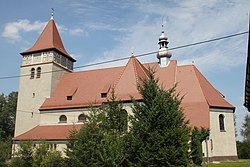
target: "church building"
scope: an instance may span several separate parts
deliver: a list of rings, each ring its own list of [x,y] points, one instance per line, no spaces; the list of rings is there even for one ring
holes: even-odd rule
[[[210,161],[237,160],[237,155],[234,122],[234,117],[235,107],[225,100],[223,95],[215,88],[211,84],[193,64],[178,66],[176,60],[171,60],[171,55],[167,48],[168,40],[163,30],[159,40],[159,45],[160,49],[155,57],[156,62],[142,64],[135,56],[131,56],[126,65],[122,66],[92,70],[86,70],[77,72],[73,72],[75,60],[65,49],[57,28],[53,17],[52,17],[35,43],[31,48],[20,53],[22,56],[22,62],[20,72],[19,90],[16,117],[15,132],[13,140],[13,153],[17,149],[20,142],[30,140],[34,145],[43,142],[49,143],[50,147],[54,149],[63,151],[66,147],[68,137],[72,130],[78,130],[87,122],[84,114],[88,113],[93,105],[97,107],[103,104],[111,94],[113,88],[118,98],[122,103],[124,110],[128,115],[132,114],[132,104],[131,97],[136,100],[141,100],[142,96],[138,92],[137,87],[141,82],[140,78],[144,78],[148,76],[148,69],[153,67],[156,71],[155,76],[159,79],[159,83],[166,91],[177,84],[176,89],[180,96],[184,96],[181,106],[186,117],[190,122],[191,127],[201,127],[210,129],[210,133],[208,139],[203,144],[203,153],[204,157],[209,157]]]

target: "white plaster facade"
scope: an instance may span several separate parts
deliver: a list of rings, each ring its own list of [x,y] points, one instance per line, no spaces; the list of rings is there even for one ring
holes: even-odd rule
[[[209,157],[209,161],[214,161],[229,160],[227,159],[233,160],[237,160],[237,156],[236,141],[235,137],[234,116],[234,111],[232,110],[226,109],[212,108],[214,109],[210,109],[210,132],[209,137],[207,141],[207,147],[205,140],[202,144],[203,148],[204,159],[205,158]],[[222,114],[224,117],[224,129],[226,130],[220,130],[219,117]]]
[[[70,70],[54,61],[58,53],[53,51],[49,52],[45,52],[27,55],[23,56],[23,60],[22,65],[20,71],[20,75],[18,99],[16,117],[15,132],[14,136],[17,136],[23,133],[40,124],[41,117],[39,109],[45,100],[45,99],[50,97],[61,77],[65,72],[70,72]],[[37,78],[37,70],[39,66],[41,69],[41,76]],[[34,69],[34,76],[35,77],[31,78],[31,69]]]

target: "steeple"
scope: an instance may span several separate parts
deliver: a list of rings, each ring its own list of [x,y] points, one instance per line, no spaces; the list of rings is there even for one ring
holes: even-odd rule
[[[42,104],[44,103],[44,99],[51,97],[52,92],[54,91],[61,78],[65,73],[69,73],[73,71],[73,65],[76,60],[70,56],[67,52],[64,47],[55,23],[54,18],[53,9],[52,11],[51,18],[48,22],[46,26],[41,34],[33,46],[29,49],[21,53],[22,57],[22,63],[20,69],[20,76],[27,76],[25,77],[20,77],[17,110],[15,129],[15,136],[19,135],[38,125],[39,125],[41,116],[39,109]],[[27,111],[31,113],[21,112],[19,111]]]
[[[168,43],[167,39],[168,39],[166,35],[164,34],[163,25],[162,23],[162,33],[159,38],[159,42],[158,43],[160,47],[158,52],[157,55],[158,60],[159,58],[159,63],[161,67],[167,67],[169,62],[172,55],[168,50],[168,46],[167,48]]]
[[[48,51],[53,50],[58,52],[63,55],[67,58],[74,62],[77,61],[72,57],[71,57],[65,49],[61,39],[57,28],[54,19],[54,10],[52,10],[51,17],[51,18],[47,24],[43,31],[35,43],[32,47],[25,51],[20,53],[21,55],[25,55],[35,53],[44,51]]]

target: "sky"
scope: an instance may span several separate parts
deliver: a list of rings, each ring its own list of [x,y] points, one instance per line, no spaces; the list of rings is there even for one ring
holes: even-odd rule
[[[51,8],[54,8],[54,18],[60,33],[65,48],[77,61],[74,66],[77,67],[89,64],[115,59],[157,51],[159,49],[158,40],[162,30],[162,25],[169,42],[168,47],[173,48],[179,46],[248,31],[248,26],[250,6],[250,0],[211,0],[207,1],[199,0],[119,0],[42,0],[9,0],[0,2],[0,77],[12,76],[16,76],[20,75],[21,56],[19,53],[29,48],[34,44],[44,27],[51,17]],[[211,84],[223,94],[228,101],[236,107],[236,128],[238,132],[237,140],[242,140],[240,133],[243,120],[246,114],[250,114],[243,105],[248,36],[248,34],[243,34],[235,37],[195,46],[172,50],[172,60],[177,60],[178,65],[194,64],[210,82]],[[11,79],[0,79],[0,93],[8,94],[13,91],[18,91],[19,78],[13,78]],[[77,70],[82,70],[122,65],[126,64],[127,60],[108,64],[104,64],[100,66],[94,66]],[[150,55],[138,58],[142,63],[159,61],[154,53]]]

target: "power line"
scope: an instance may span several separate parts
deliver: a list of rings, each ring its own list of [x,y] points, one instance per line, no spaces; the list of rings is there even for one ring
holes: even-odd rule
[[[235,37],[241,35],[243,35],[249,33],[249,31],[246,31],[242,32],[225,36],[202,41],[189,44],[179,46],[167,49],[169,50],[173,50],[180,49],[197,45],[199,45],[212,42],[229,38]],[[117,59],[110,60],[106,61],[102,61],[97,63],[93,63],[80,66],[75,67],[72,69],[76,69],[83,68],[93,66],[104,64],[106,64],[119,61],[125,60],[130,58],[130,55],[129,57],[125,57]],[[27,75],[20,75],[12,76],[0,77],[0,80],[9,79],[24,77],[30,76],[30,74],[25,74]],[[142,57],[158,53],[160,51],[155,51],[151,52],[140,54],[134,57]],[[44,72],[40,73],[43,74],[57,72],[64,71],[62,70],[53,70],[51,71]]]

